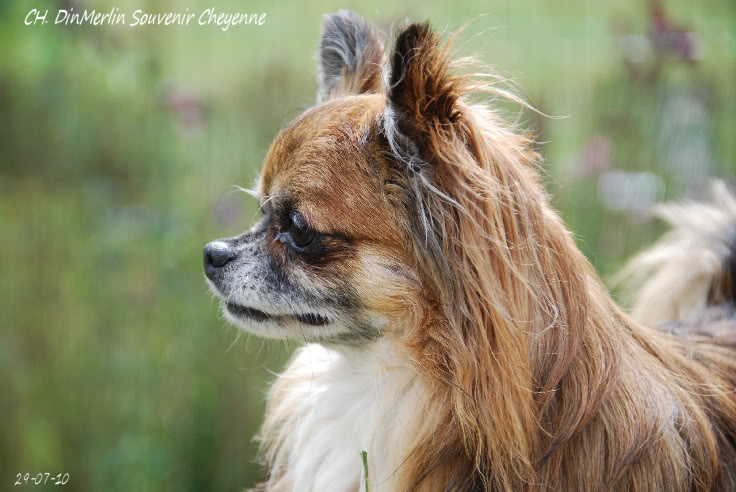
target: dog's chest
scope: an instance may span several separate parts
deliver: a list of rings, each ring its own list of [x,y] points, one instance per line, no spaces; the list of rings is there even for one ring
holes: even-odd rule
[[[370,487],[372,491],[392,490],[397,469],[406,457],[412,428],[424,403],[422,387],[410,369],[401,366],[381,341],[369,350],[336,352],[317,345],[311,345],[300,350],[277,382],[272,393],[264,436],[266,443],[274,433],[278,440],[277,452],[272,458],[272,477],[280,476],[278,489],[309,491],[353,491],[364,488],[364,470],[360,452],[367,452]]]

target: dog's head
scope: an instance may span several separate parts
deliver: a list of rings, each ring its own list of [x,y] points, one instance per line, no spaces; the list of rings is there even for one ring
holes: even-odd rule
[[[381,96],[349,96],[330,100],[308,111],[282,131],[271,146],[258,185],[263,217],[251,230],[239,236],[210,243],[205,247],[205,272],[215,292],[223,298],[226,318],[252,332],[267,337],[294,337],[302,340],[358,343],[380,337],[387,323],[399,314],[395,305],[400,292],[417,289],[419,285],[409,266],[396,212],[385,184],[387,178],[384,159],[376,137],[376,122],[384,106]]]
[[[473,249],[488,246],[488,204],[498,197],[494,208],[508,205],[513,197],[504,194],[508,170],[502,169],[503,153],[525,146],[525,140],[501,129],[491,136],[476,119],[494,117],[489,113],[481,116],[462,100],[468,80],[450,75],[448,53],[427,24],[413,24],[399,32],[386,58],[379,33],[353,13],[341,12],[325,18],[319,52],[320,68],[318,102],[279,133],[267,154],[257,190],[264,216],[251,230],[239,236],[208,243],[204,254],[205,272],[212,289],[222,300],[226,318],[249,331],[265,337],[290,337],[306,341],[357,344],[379,338],[388,332],[403,334],[403,327],[416,326],[418,321],[443,323],[453,318],[471,315],[461,298],[474,289],[463,276],[472,266]],[[495,158],[483,143],[488,137],[499,141]],[[503,217],[498,213],[489,217],[503,226]],[[498,184],[499,197],[487,196]],[[531,152],[513,159],[529,160]]]

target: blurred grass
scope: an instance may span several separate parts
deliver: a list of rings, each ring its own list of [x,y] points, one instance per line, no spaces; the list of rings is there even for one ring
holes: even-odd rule
[[[447,4],[321,1],[297,6],[282,2],[128,0],[71,2],[86,8],[158,11],[204,10],[268,12],[265,26],[233,27],[225,33],[215,27],[127,27],[23,26],[29,8],[55,9],[65,2],[46,0],[33,5],[22,2],[0,3],[0,254],[0,413],[3,423],[0,447],[0,483],[11,485],[18,473],[70,473],[69,490],[240,490],[260,477],[251,438],[261,422],[266,385],[288,356],[290,345],[241,337],[223,322],[201,278],[201,247],[209,240],[238,233],[248,226],[257,209],[251,199],[233,191],[232,184],[250,186],[274,133],[315,99],[314,55],[321,15],[347,6],[385,27],[404,14],[414,20],[431,19],[436,27],[452,30],[470,22],[457,49],[464,54],[476,54],[516,80],[534,104],[548,114],[569,116],[552,120],[521,115],[541,131],[550,192],[586,252],[604,274],[612,272],[629,253],[655,237],[660,227],[642,226],[640,214],[608,209],[599,194],[600,176],[607,169],[651,172],[666,185],[659,198],[680,198],[697,179],[667,166],[673,144],[662,136],[670,102],[689,94],[707,114],[703,121],[683,125],[703,134],[709,162],[692,162],[694,176],[718,175],[733,178],[736,162],[736,8],[727,0],[665,2],[668,15],[698,34],[704,55],[695,65],[666,59],[654,81],[635,81],[625,67],[615,26],[624,24],[631,33],[646,34],[650,22],[645,2],[531,1],[472,2],[460,0]]]

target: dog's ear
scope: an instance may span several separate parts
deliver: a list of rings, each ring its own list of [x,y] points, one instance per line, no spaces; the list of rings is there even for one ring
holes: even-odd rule
[[[342,95],[379,92],[382,86],[381,71],[383,60],[383,45],[378,32],[362,18],[353,12],[346,10],[342,10],[336,13],[325,15],[322,26],[322,34],[318,53],[319,63],[319,87],[317,97],[318,103]]]
[[[459,78],[453,77],[450,71],[449,45],[440,45],[438,38],[428,23],[409,25],[398,34],[390,59],[390,71],[388,95],[393,121],[402,136],[408,139],[411,147],[418,147],[424,161],[429,161],[442,152],[442,144],[456,136],[459,129],[458,124],[461,114],[458,104],[460,96]]]

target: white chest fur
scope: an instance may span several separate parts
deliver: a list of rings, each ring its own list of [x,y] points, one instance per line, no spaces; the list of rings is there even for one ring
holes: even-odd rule
[[[391,490],[399,468],[408,451],[414,425],[420,417],[425,401],[423,386],[414,373],[392,351],[387,341],[379,341],[366,348],[332,350],[313,343],[297,351],[285,372],[278,379],[272,391],[262,437],[271,468],[271,479],[268,490],[281,491],[349,491],[364,490],[363,469],[360,452],[367,451],[370,488],[372,492]]]

